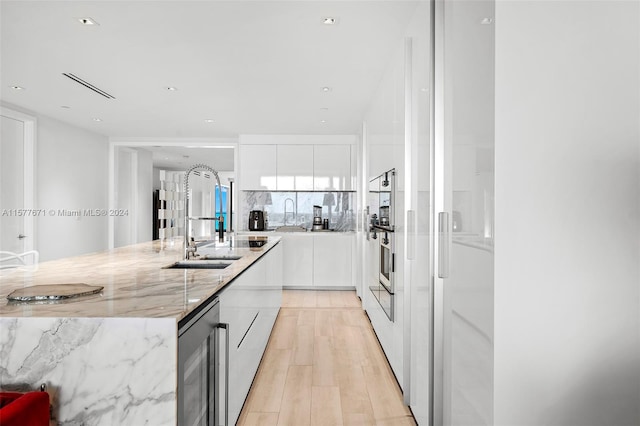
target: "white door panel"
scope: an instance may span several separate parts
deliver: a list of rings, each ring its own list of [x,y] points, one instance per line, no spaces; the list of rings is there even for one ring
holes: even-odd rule
[[[23,191],[24,180],[23,175],[23,135],[24,127],[23,122],[2,116],[2,145],[0,150],[1,172],[0,182],[1,188],[0,206],[2,231],[0,237],[0,250],[18,253],[24,252],[24,240],[17,237],[24,234],[23,218],[22,213],[24,208]]]
[[[37,210],[33,204],[33,142],[35,120],[23,114],[14,112],[3,108],[0,128],[1,132],[0,141],[0,250],[21,253],[34,249],[34,218],[41,214],[42,210]]]
[[[494,13],[494,1],[473,1],[444,2],[440,13],[436,12],[436,92],[441,94],[436,103],[436,134],[441,136],[436,142],[436,160],[442,168],[436,175],[436,213],[447,213],[443,231],[438,237],[443,241],[437,256],[447,260],[439,263],[435,302],[436,319],[434,353],[442,355],[442,363],[434,371],[442,369],[441,386],[435,389],[436,396],[442,395],[442,400],[434,404],[434,423],[449,425],[493,425],[493,264],[494,178],[493,161],[481,161],[484,157],[492,158],[494,143],[494,28],[490,19]],[[478,16],[486,17],[487,24],[478,24]]]

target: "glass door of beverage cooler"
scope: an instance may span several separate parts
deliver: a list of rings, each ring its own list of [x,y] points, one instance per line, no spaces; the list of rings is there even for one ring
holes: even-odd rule
[[[177,391],[178,407],[178,426],[217,426],[222,415],[218,404],[220,391],[218,370],[220,346],[218,342],[218,330],[225,325],[219,323],[219,304],[217,299],[179,326],[178,351],[178,387]]]

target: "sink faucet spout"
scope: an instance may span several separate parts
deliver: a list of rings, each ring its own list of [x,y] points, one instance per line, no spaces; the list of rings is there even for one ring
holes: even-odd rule
[[[185,205],[184,209],[185,213],[185,224],[184,228],[185,236],[185,259],[195,255],[197,248],[194,243],[192,244],[194,237],[189,235],[190,233],[190,221],[197,219],[204,219],[218,221],[218,238],[220,242],[224,241],[224,223],[222,197],[222,188],[219,177],[218,172],[210,166],[203,164],[195,164],[188,169],[185,178]],[[216,218],[194,218],[190,216],[189,207],[190,192],[189,181],[190,174],[197,169],[203,169],[213,174],[216,180],[216,187],[214,187],[214,198],[215,196],[215,188],[218,188],[219,211]]]
[[[292,211],[290,212],[294,213],[294,225],[295,223],[295,203],[293,199],[289,197],[284,200],[284,216],[283,223],[284,221],[284,226],[287,226],[287,201],[291,201],[292,209]]]

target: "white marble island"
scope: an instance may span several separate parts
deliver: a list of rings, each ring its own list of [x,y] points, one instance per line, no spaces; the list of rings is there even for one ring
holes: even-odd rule
[[[225,269],[164,269],[183,257],[182,240],[164,242],[156,241],[88,255],[42,263],[35,269],[24,268],[0,275],[0,387],[5,389],[23,385],[34,388],[41,383],[47,383],[57,421],[65,425],[176,425],[177,352],[179,323],[200,306],[227,288],[232,289],[235,279],[279,243],[279,237],[269,237],[264,247],[246,247],[247,237],[236,237],[232,248],[227,245],[216,249],[216,254],[241,256]],[[8,302],[6,298],[12,291],[29,286],[80,283],[105,287],[100,294],[49,302]]]

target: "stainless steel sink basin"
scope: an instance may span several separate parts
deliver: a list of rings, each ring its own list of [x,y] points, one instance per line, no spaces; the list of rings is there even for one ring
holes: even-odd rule
[[[301,226],[280,226],[275,229],[275,232],[307,232],[307,229]]]
[[[165,267],[165,269],[223,269],[227,267],[232,264],[229,262],[225,262],[218,260],[185,260],[183,261],[179,261],[169,266]]]

